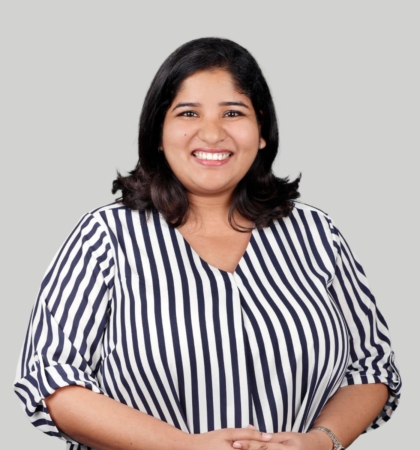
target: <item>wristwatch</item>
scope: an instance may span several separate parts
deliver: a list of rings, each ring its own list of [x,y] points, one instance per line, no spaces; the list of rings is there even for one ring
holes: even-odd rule
[[[316,426],[311,429],[312,430],[318,430],[322,431],[328,435],[331,439],[334,445],[333,450],[345,450],[345,449],[334,433],[329,429],[325,427],[321,426]]]

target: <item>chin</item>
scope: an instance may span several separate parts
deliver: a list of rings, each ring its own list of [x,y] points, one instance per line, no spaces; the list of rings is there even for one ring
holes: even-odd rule
[[[222,196],[233,193],[234,187],[226,186],[210,186],[206,185],[208,186],[201,186],[191,190],[190,191],[192,194],[204,196],[215,196],[219,195]]]

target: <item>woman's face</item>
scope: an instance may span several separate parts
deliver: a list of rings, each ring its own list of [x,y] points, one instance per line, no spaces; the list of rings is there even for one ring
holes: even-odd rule
[[[189,193],[199,195],[231,194],[235,187],[247,172],[256,157],[258,151],[265,146],[265,141],[261,137],[256,115],[250,99],[236,90],[231,76],[226,70],[215,70],[198,72],[184,80],[164,119],[161,145],[167,161],[173,172]]]

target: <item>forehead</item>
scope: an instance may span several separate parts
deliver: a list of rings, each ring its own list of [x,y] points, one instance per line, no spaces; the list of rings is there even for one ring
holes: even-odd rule
[[[237,98],[241,97],[243,99],[248,97],[239,91],[232,76],[228,71],[221,69],[199,71],[188,77],[182,82],[174,100],[183,97],[191,96],[202,97],[211,97],[215,95],[218,97],[229,96]]]

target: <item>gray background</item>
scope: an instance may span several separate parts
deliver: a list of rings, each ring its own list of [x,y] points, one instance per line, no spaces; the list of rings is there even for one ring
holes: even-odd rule
[[[3,1],[0,6],[1,84],[1,185],[3,200],[1,243],[2,310],[0,327],[2,347],[1,395],[2,399],[1,447],[19,449],[63,449],[65,444],[34,429],[25,418],[11,389],[16,364],[30,313],[44,271],[63,240],[84,212],[113,200],[110,189],[116,170],[131,171],[136,161],[136,133],[141,104],[155,71],[172,50],[189,39],[206,36],[229,37],[249,49],[259,61],[272,90],[280,121],[281,151],[275,166],[276,174],[296,176],[303,171],[302,200],[330,213],[362,261],[383,313],[387,319],[404,382],[402,403],[389,424],[362,437],[351,447],[355,450],[402,448],[414,434],[418,416],[417,349],[419,341],[415,331],[419,326],[413,306],[418,302],[418,184],[420,96],[419,89],[419,3],[415,1],[257,1],[185,1],[144,3],[140,1]]]

